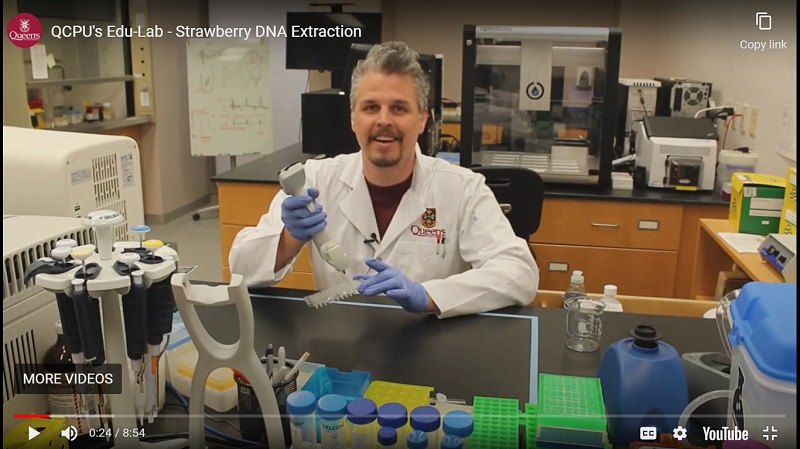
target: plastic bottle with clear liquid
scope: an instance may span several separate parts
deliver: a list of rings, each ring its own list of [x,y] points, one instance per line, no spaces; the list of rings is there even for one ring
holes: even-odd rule
[[[617,286],[612,284],[604,285],[604,295],[601,300],[605,303],[605,312],[623,312],[623,308],[621,302],[616,298],[617,294]]]
[[[569,301],[573,298],[586,296],[586,290],[584,280],[583,272],[580,270],[574,270],[571,276],[569,285],[565,292],[564,296],[563,307],[566,308]]]
[[[99,413],[95,387],[88,387],[89,393],[81,394],[75,384],[62,383],[47,385],[46,389],[50,414],[65,415],[65,426],[74,426],[77,430],[76,448],[90,443],[95,439],[89,437],[90,428],[100,428],[100,423],[96,417]],[[57,337],[56,341],[45,353],[43,360],[43,369],[50,373],[72,373],[77,371],[72,359],[72,355],[68,350],[61,322],[57,321],[54,326]],[[95,415],[90,417],[86,415]]]

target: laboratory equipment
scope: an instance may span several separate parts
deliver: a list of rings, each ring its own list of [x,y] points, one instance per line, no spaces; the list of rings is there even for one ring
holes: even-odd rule
[[[711,120],[704,118],[692,118],[645,116],[643,121],[634,123],[632,128],[635,135],[635,160],[634,181],[640,187],[670,188],[677,190],[713,190],[715,181],[715,173],[717,157],[717,132]]]
[[[708,392],[727,389],[730,381],[730,359],[720,352],[695,353],[684,353],[681,357],[687,379],[688,399],[693,400]],[[719,429],[726,425],[726,414],[728,401],[716,400],[703,405],[698,408],[695,419],[704,425],[712,428]]]
[[[463,443],[460,437],[453,435],[445,435],[441,440],[440,449],[463,449]]]
[[[731,428],[736,425],[740,430],[748,430],[750,438],[760,441],[772,447],[789,447],[786,443],[796,444],[797,405],[796,400],[797,343],[797,291],[796,284],[752,282],[743,286],[737,298],[730,303],[727,318],[732,330],[727,336],[732,352],[729,390],[733,391],[733,397],[729,403],[727,424]],[[770,429],[774,429],[779,439],[777,446],[770,438]]]
[[[429,406],[420,406],[412,409],[410,416],[410,422],[411,428],[417,431],[421,431],[427,433],[427,447],[434,448],[438,448],[439,444],[438,437],[438,433],[440,426],[441,417],[439,412],[435,407]]]
[[[797,240],[796,235],[782,234],[768,234],[762,243],[759,247],[759,253],[771,268],[777,271],[784,279],[788,283],[796,284],[796,246]]]
[[[688,403],[688,391],[686,377],[680,357],[674,347],[660,340],[660,336],[652,326],[640,325],[630,330],[631,337],[616,342],[609,346],[603,356],[597,375],[601,380],[603,398],[609,418],[608,422],[609,436],[615,446],[627,446],[638,439],[640,426],[653,426],[659,429],[659,433],[672,431],[678,424],[678,418]]]
[[[592,352],[598,349],[602,332],[602,313],[607,305],[602,301],[588,297],[574,297],[566,303],[567,312],[566,323],[566,345],[568,348],[578,352]]]
[[[304,302],[311,307],[317,308],[325,306],[333,302],[345,299],[353,296],[358,295],[358,282],[352,280],[343,282],[327,289],[316,292],[303,298]]]
[[[317,248],[321,258],[338,271],[344,273],[349,264],[348,256],[342,247],[336,242],[331,239],[327,231],[324,229],[312,237],[314,244]],[[280,170],[278,176],[280,185],[285,193],[291,196],[305,193],[305,184],[306,178],[303,164],[298,161]],[[316,206],[313,201],[306,206],[312,213]]]
[[[346,437],[345,418],[347,410],[347,400],[342,396],[334,394],[329,394],[322,397],[317,401],[316,412],[320,422],[320,433],[321,447],[324,449],[345,449],[346,445]]]
[[[733,174],[737,172],[754,173],[756,170],[756,166],[758,158],[757,154],[745,148],[746,151],[734,150],[727,150],[723,149],[719,151],[716,173],[715,191],[721,193],[724,191],[730,194],[731,188],[731,182]]]
[[[426,449],[430,447],[434,448],[437,446],[429,446],[430,442],[427,433],[423,431],[419,430],[413,430],[407,434],[406,441],[406,447],[409,449]]]
[[[573,270],[570,280],[570,283],[566,290],[564,295],[563,306],[566,310],[567,304],[571,299],[578,297],[582,297],[586,296],[585,282],[582,270]]]
[[[25,278],[25,268],[34,264],[46,265],[52,269],[67,271],[73,269],[71,257],[67,266],[64,262],[72,251],[67,247],[59,262],[51,258],[49,262],[37,262],[39,258],[48,256],[65,241],[75,242],[75,246],[94,242],[94,235],[81,224],[78,218],[64,217],[3,215],[3,222],[3,340],[4,354],[8,360],[26,360],[32,363],[42,363],[44,354],[54,340],[52,332],[53,323],[60,318],[54,293],[43,289]],[[15,424],[13,414],[23,410],[43,412],[48,409],[47,395],[23,394],[25,386],[15,380],[13,365],[4,362],[2,383],[3,397],[3,434],[10,432]]]
[[[546,447],[554,446],[565,447],[599,448],[608,447],[607,422],[600,379],[589,377],[571,376],[540,373],[538,386],[539,394],[539,401],[537,408],[535,439],[537,446]]]
[[[696,113],[702,109],[708,108],[711,95],[712,84],[710,82],[698,81],[681,78],[661,78],[657,77],[653,79],[660,83],[657,95],[656,115],[661,116],[681,117],[690,118],[694,117]]]
[[[461,166],[521,166],[535,170],[547,182],[589,184],[604,187],[611,187],[611,163],[614,156],[615,113],[616,109],[621,41],[621,30],[612,28],[553,27],[465,25],[463,35],[461,149],[460,160]]]
[[[193,418],[189,420],[189,447],[204,447],[204,400],[206,380],[210,373],[219,367],[229,367],[237,369],[246,377],[253,388],[262,411],[269,447],[284,447],[284,435],[277,400],[268,377],[258,355],[253,348],[255,335],[253,310],[251,300],[242,276],[237,274],[232,274],[230,284],[217,286],[197,285],[192,284],[185,273],[175,273],[171,279],[171,284],[177,306],[198,352],[198,360],[192,378],[189,413]],[[235,307],[238,320],[239,338],[234,344],[222,344],[209,334],[199,317],[196,309],[197,305],[206,306],[216,306],[231,305]]]
[[[76,446],[91,444],[89,429],[96,429],[100,427],[100,423],[97,417],[100,413],[97,398],[97,392],[94,388],[86,394],[81,394],[76,385],[64,382],[60,384],[49,384],[45,387],[47,394],[50,414],[64,416],[65,427],[73,426],[76,430]],[[55,325],[55,330],[57,337],[55,344],[48,349],[44,356],[42,366],[45,371],[51,373],[60,373],[76,372],[76,368],[69,351],[63,333],[61,322],[57,321]]]
[[[395,429],[397,433],[397,440],[401,442],[406,441],[407,431],[405,427],[408,421],[407,409],[403,404],[396,402],[388,402],[379,406],[377,412],[377,422],[380,427],[390,427]]]
[[[377,434],[378,447],[389,448],[394,447],[398,440],[398,437],[396,429],[392,427],[385,426],[380,428]]]
[[[71,247],[72,261],[68,262],[61,248],[68,248],[72,245],[58,246],[52,254],[57,260],[42,258],[27,267],[25,275],[39,286],[56,294],[56,300],[67,345],[77,369],[92,373],[102,363],[117,364],[127,367],[136,350],[141,358],[142,345],[135,344],[130,320],[124,327],[120,295],[127,295],[137,291],[136,283],[141,281],[143,289],[168,277],[175,271],[178,255],[173,249],[164,247],[142,259],[134,265],[130,259],[120,267],[120,258],[138,244],[131,242],[114,242],[114,227],[124,220],[119,212],[111,210],[98,210],[80,220],[84,226],[91,226],[97,239],[96,253],[94,244]],[[157,387],[157,381],[145,384],[140,371],[131,379],[130,369],[121,369],[121,394],[100,395],[108,402],[114,429],[137,429],[136,417],[144,415],[151,421],[156,415],[162,394]],[[134,448],[152,444],[139,442],[137,432],[122,432],[115,435],[115,447]],[[165,310],[171,319],[171,296],[158,295],[154,292],[146,292],[148,303],[156,308],[156,312]],[[143,370],[158,376],[158,360],[148,359],[142,364]],[[135,323],[139,326],[147,326],[150,333],[160,331],[165,334],[169,329],[164,330],[148,318],[148,323]],[[164,447],[182,447],[186,441],[182,438],[159,443]],[[104,426],[109,427],[108,417],[101,416],[105,421]],[[145,401],[138,399],[139,393],[145,395]],[[144,402],[145,409],[137,409]]]
[[[442,429],[445,435],[451,435],[456,436],[462,439],[462,442],[469,438],[472,434],[474,429],[474,417],[468,412],[461,410],[453,410],[445,414],[442,421]]]
[[[127,241],[134,240],[128,226],[144,223],[143,196],[139,149],[135,141],[128,137],[71,132],[27,129],[3,126],[3,209],[6,214],[82,217],[97,209],[110,209],[122,213],[123,221],[113,227],[113,233],[117,241]]]
[[[293,448],[300,449],[312,449],[316,447],[317,441],[317,429],[315,413],[317,398],[314,394],[308,391],[297,391],[292,393],[287,397],[286,404],[286,408],[289,415],[291,434],[291,442]],[[361,448],[362,446],[353,446]]]
[[[350,448],[355,449],[371,449],[375,447],[376,443],[375,438],[376,430],[377,406],[374,401],[366,398],[355,398],[348,403],[347,408],[347,417],[350,429]]]
[[[616,285],[610,284],[604,286],[604,294],[601,300],[605,305],[604,312],[622,312],[623,308],[621,302],[616,298],[618,289]]]
[[[470,437],[461,437],[466,447],[481,448],[519,448],[519,399],[474,396],[473,400],[474,422],[474,431]],[[447,424],[447,416],[456,411],[447,414],[445,418],[446,424],[445,432],[452,435],[454,430]]]
[[[629,154],[631,147],[630,137],[633,123],[643,119],[645,115],[656,115],[656,105],[658,89],[661,85],[660,81],[645,79],[619,78],[618,107],[616,142],[615,148],[621,152],[616,156],[623,156]]]

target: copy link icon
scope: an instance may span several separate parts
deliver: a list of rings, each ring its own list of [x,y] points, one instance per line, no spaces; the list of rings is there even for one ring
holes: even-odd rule
[[[686,438],[687,438],[687,430],[681,426],[680,425],[674,429],[673,432],[673,436],[676,440],[681,441]]]

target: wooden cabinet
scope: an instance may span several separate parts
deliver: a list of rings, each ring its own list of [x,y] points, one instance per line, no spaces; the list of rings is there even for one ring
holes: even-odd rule
[[[540,289],[562,291],[568,286],[571,272],[576,269],[585,271],[586,284],[588,292],[601,293],[605,284],[614,284],[618,286],[620,294],[642,296],[689,298],[691,293],[691,272],[696,249],[696,237],[699,227],[699,219],[725,217],[727,213],[727,205],[711,206],[545,197],[540,228],[530,239],[540,270]]]
[[[253,183],[221,182],[218,185],[220,225],[220,240],[224,283],[230,281],[230,269],[228,259],[232,244],[238,232],[245,227],[257,225],[262,215],[266,213],[272,200],[280,189],[279,184]],[[314,290],[313,274],[309,254],[309,245],[306,245],[301,251],[291,273],[274,286],[279,287]]]

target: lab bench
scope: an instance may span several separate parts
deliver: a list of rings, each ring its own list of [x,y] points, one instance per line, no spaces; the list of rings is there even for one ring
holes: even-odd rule
[[[579,353],[567,349],[564,344],[566,311],[560,308],[509,307],[492,313],[451,318],[442,320],[434,316],[407,313],[385,298],[354,298],[319,309],[310,308],[299,298],[312,292],[296,289],[271,288],[251,290],[255,327],[255,345],[262,346],[271,343],[285,346],[289,357],[296,357],[306,351],[312,355],[308,360],[344,371],[362,370],[370,372],[372,380],[431,386],[435,392],[472,403],[474,396],[518,399],[521,410],[526,403],[536,400],[538,373],[545,373],[595,377],[603,354],[612,343],[628,337],[629,330],[639,324],[651,324],[679,353],[720,351],[721,344],[715,320],[684,317],[645,315],[629,313],[607,313],[603,315],[603,332],[599,350],[591,353]],[[207,323],[216,323],[207,329],[222,343],[234,343],[238,336],[235,309],[225,307],[197,307],[200,318]],[[146,425],[147,435],[185,431],[189,420],[177,417],[174,409],[170,407],[171,418],[157,419],[155,423]],[[263,353],[264,347],[255,347],[256,352]],[[231,428],[219,427],[228,433]]]
[[[617,284],[620,294],[659,297],[675,297],[695,299],[691,295],[701,218],[727,218],[728,203],[717,194],[706,192],[681,192],[652,189],[629,191],[565,185],[547,185],[540,228],[532,235],[529,243],[534,249],[540,270],[540,290],[563,290],[568,285],[571,271],[577,269],[585,271],[587,291],[601,293],[605,284]],[[299,143],[213,177],[218,185],[223,280],[229,281],[228,255],[234,238],[241,228],[256,225],[279,190],[277,174],[280,169],[294,161],[304,161],[315,156],[303,153]],[[314,289],[313,275],[306,245],[293,270],[276,286],[280,287]]]

